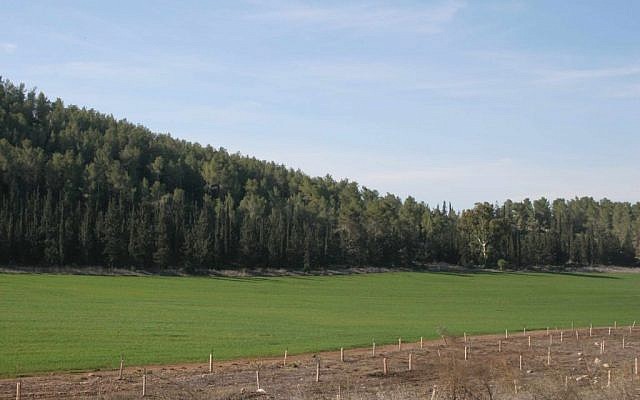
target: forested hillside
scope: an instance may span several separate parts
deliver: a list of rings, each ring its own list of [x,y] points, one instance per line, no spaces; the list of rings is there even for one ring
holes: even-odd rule
[[[302,269],[349,265],[407,266],[437,261],[481,265],[509,264],[514,267],[542,264],[635,264],[640,253],[640,205],[587,198],[525,201],[499,204],[479,203],[472,210],[456,211],[447,203],[429,206],[410,197],[403,201],[392,194],[382,195],[348,180],[336,181],[330,177],[312,177],[277,164],[152,133],[144,127],[76,106],[65,106],[61,100],[50,101],[42,94],[0,79],[0,263],[26,265],[101,265],[159,270],[170,267],[219,268],[270,266]]]

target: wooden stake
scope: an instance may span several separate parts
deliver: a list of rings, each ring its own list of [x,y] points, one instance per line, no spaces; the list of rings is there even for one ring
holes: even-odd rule
[[[146,369],[143,370],[142,383],[142,397],[145,397],[146,395]]]
[[[609,388],[611,385],[611,370],[608,370],[607,388]]]
[[[408,364],[408,370],[411,371],[412,371],[412,353],[409,353]]]
[[[526,328],[527,327],[523,328],[523,336],[526,336]]]
[[[589,329],[589,336],[592,337],[592,331],[593,327],[591,323]]]
[[[436,391],[436,387],[434,384],[432,394],[430,400],[434,400],[435,399]]]
[[[121,355],[119,371],[118,379],[121,380],[123,379],[123,375],[124,359],[123,355]]]
[[[505,329],[505,339],[508,339],[508,329]]]
[[[376,347],[375,341],[373,341],[372,346],[372,356],[375,357],[375,353]]]
[[[466,344],[467,340],[467,336],[465,331],[464,333],[464,341]]]
[[[531,348],[531,337],[529,334],[528,339],[528,347]]]
[[[16,384],[16,400],[21,400],[21,383],[19,380]]]
[[[608,336],[611,336],[611,327],[609,327],[608,330]]]
[[[210,352],[209,359],[209,373],[212,373],[213,371],[213,356],[212,352]]]
[[[551,365],[550,364],[551,358],[551,349],[549,346],[548,350],[547,359],[547,366]]]
[[[517,380],[514,379],[514,389],[516,396],[518,393],[518,391]]]
[[[638,358],[636,357],[634,361],[634,373],[637,377],[638,373]]]
[[[387,373],[387,358],[385,357],[383,357],[383,374],[386,375]]]
[[[420,340],[420,348],[423,349],[423,338],[421,335]]]
[[[568,376],[565,376],[565,389],[569,388],[568,387]]]
[[[441,358],[441,354],[440,349],[439,347],[437,350],[438,357]]]
[[[560,334],[560,341],[562,344],[563,340],[563,331],[561,331]]]
[[[498,352],[501,352],[501,340],[498,340]]]
[[[579,341],[579,331],[577,330],[575,330],[576,341]]]
[[[287,366],[286,365],[288,352],[288,349],[285,349],[283,361],[283,367]]]
[[[320,378],[320,361],[318,358],[316,361],[316,382],[319,382]]]
[[[617,330],[617,321],[614,321],[614,330]]]
[[[622,349],[625,349],[625,338],[623,335],[622,340]]]
[[[398,350],[401,350],[402,342],[401,338],[398,338]]]
[[[338,388],[337,400],[341,400],[341,385],[339,385]]]
[[[343,347],[341,347],[340,352],[340,361],[343,362],[344,362],[344,351]]]
[[[551,335],[553,334],[549,335],[549,345],[551,346],[553,343],[553,335]]]
[[[260,391],[261,387],[260,386],[260,378],[259,369],[256,369],[256,377],[257,391]]]
[[[468,358],[468,352],[467,347],[465,344],[464,351],[464,360],[466,361]]]
[[[519,368],[521,372],[522,370],[522,354],[520,354],[519,357]]]
[[[549,335],[549,327],[546,328],[547,335]]]

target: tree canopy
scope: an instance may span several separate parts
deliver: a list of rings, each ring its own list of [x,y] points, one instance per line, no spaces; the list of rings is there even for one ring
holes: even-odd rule
[[[506,201],[502,204],[479,203],[471,210],[455,211],[448,202],[432,207],[409,196],[404,201],[394,194],[382,194],[348,180],[335,181],[331,176],[313,177],[277,164],[150,132],[147,128],[88,109],[64,105],[60,98],[52,102],[43,94],[0,78],[0,263],[23,265],[101,265],[159,270],[170,267],[205,268],[276,267],[304,269],[332,266],[412,266],[432,262],[460,263],[467,265],[495,265],[500,259],[515,267],[545,264],[607,264],[634,265],[640,256],[640,203],[615,202],[587,197],[573,199]]]

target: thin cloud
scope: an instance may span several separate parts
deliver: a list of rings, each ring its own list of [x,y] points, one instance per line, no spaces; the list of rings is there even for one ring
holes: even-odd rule
[[[12,43],[0,43],[0,52],[4,53],[9,54],[13,53],[17,48],[17,45]]]
[[[640,98],[640,84],[636,84],[625,87],[613,90],[611,90],[607,93],[609,98],[627,99],[636,98]]]
[[[537,81],[544,83],[555,83],[559,84],[564,83],[570,83],[587,80],[618,78],[640,75],[640,66],[636,65],[632,65],[623,67],[609,68],[583,69],[571,69],[551,71],[542,71],[542,77]]]
[[[475,201],[503,201],[508,198],[519,200],[544,196],[548,198],[569,198],[584,196],[605,197],[621,201],[636,201],[640,193],[640,186],[628,186],[628,179],[634,180],[640,179],[640,175],[636,169],[624,166],[592,166],[582,165],[578,167],[559,170],[555,167],[545,166],[540,163],[532,163],[506,158],[482,161],[462,161],[433,165],[414,166],[410,168],[394,168],[395,172],[381,171],[370,171],[357,177],[361,182],[384,191],[403,194],[406,189],[406,182],[412,182],[413,189],[406,193],[436,205],[438,199],[458,199],[458,206],[471,207]],[[624,176],[626,179],[611,179],[612,176]],[[438,198],[433,198],[435,187]]]
[[[333,29],[380,30],[378,29],[411,31],[431,34],[441,32],[446,24],[453,20],[460,10],[464,8],[465,3],[458,1],[449,1],[434,7],[424,8],[375,7],[370,5],[328,6],[315,6],[295,4],[265,11],[265,12],[250,15],[249,17],[255,19],[281,21],[297,24],[314,24]]]
[[[247,71],[246,75],[258,80],[282,87],[301,89],[313,88],[325,93],[329,91],[344,93],[380,91],[409,92],[425,92],[451,98],[465,98],[476,97],[490,90],[496,91],[502,80],[494,78],[481,79],[469,74],[461,74],[450,71],[444,72],[426,64],[407,64],[403,63],[347,60],[326,60],[304,61],[273,65],[254,71]]]

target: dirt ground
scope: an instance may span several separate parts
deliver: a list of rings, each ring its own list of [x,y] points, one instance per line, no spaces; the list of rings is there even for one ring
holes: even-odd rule
[[[590,337],[588,328],[573,330],[558,331],[510,332],[507,339],[504,334],[468,337],[445,337],[441,340],[405,343],[377,347],[374,356],[371,348],[344,350],[344,362],[340,358],[340,351],[288,356],[285,365],[283,358],[247,359],[213,363],[213,372],[209,373],[209,363],[157,366],[146,366],[146,397],[153,399],[395,399],[640,399],[640,380],[635,363],[640,354],[640,327],[618,327],[609,333],[609,328],[594,328]],[[58,373],[49,375],[0,380],[0,399],[16,399],[16,385],[20,382],[21,399],[125,399],[142,397],[143,383],[143,367],[125,367],[122,380],[117,370],[80,373]],[[259,371],[260,391],[258,391],[255,371]],[[600,347],[603,339],[605,346],[603,355]],[[387,373],[382,369],[386,358]],[[315,381],[319,370],[319,382]],[[409,371],[409,357],[412,364]]]

